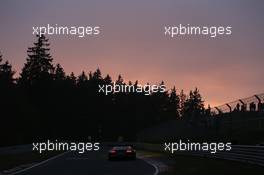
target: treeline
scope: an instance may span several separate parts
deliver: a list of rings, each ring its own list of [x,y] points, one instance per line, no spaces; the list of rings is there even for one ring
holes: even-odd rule
[[[178,94],[175,87],[165,92],[150,93],[152,95],[146,95],[138,92],[130,93],[112,93],[108,95],[99,92],[99,85],[124,84],[126,83],[120,74],[116,80],[112,80],[110,75],[103,76],[99,68],[95,71],[87,74],[83,71],[78,77],[72,73],[68,76],[61,65],[53,63],[53,59],[50,53],[49,43],[45,36],[37,36],[37,39],[33,46],[27,49],[28,56],[20,74],[15,78],[15,72],[12,68],[12,65],[3,61],[2,55],[0,55],[0,112],[1,124],[0,129],[1,141],[0,145],[5,145],[26,143],[38,140],[49,139],[80,140],[86,140],[90,135],[92,139],[111,140],[116,140],[117,136],[122,136],[127,140],[135,140],[138,132],[143,129],[160,123],[178,118],[195,117],[202,117],[209,114],[205,109],[203,100],[197,88],[187,95],[182,91]],[[138,86],[138,81],[135,82],[127,81],[129,85]],[[162,80],[161,85],[165,84]]]

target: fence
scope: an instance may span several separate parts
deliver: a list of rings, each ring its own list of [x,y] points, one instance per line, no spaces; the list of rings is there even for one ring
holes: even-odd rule
[[[212,113],[214,114],[218,114],[231,112],[236,110],[245,111],[263,111],[264,109],[264,93],[260,93],[262,94],[253,95],[253,96],[241,99],[239,99],[235,101],[221,105],[222,106],[217,106],[212,109]]]

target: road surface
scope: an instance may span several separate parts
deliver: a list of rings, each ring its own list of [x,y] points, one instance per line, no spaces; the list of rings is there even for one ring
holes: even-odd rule
[[[96,152],[95,151],[82,154],[79,154],[75,152],[70,152],[63,155],[40,165],[29,169],[23,172],[18,173],[17,175],[153,175],[155,172],[155,168],[142,160],[138,159],[133,161],[124,160],[114,161],[108,161],[107,156],[107,149],[102,149]]]

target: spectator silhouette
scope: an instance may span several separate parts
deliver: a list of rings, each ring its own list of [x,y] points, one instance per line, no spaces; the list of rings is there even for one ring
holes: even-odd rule
[[[240,111],[240,104],[238,102],[235,109],[235,111]]]
[[[242,104],[241,109],[242,112],[245,112],[247,109],[247,104]]]
[[[256,105],[253,101],[251,104],[250,102],[250,111],[252,112],[256,111]]]
[[[264,104],[260,102],[258,104],[258,111],[263,111],[263,106]]]

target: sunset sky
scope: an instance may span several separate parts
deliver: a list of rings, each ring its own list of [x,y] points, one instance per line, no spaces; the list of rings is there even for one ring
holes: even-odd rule
[[[138,80],[142,83],[149,82],[153,84],[164,80],[169,89],[174,85],[179,90],[183,89],[187,91],[198,87],[207,103],[217,105],[234,100],[241,97],[245,97],[264,92],[264,19],[264,0],[258,0],[135,0],[67,0],[63,1],[53,0],[0,0],[0,49],[4,58],[10,61],[18,74],[25,62],[27,47],[31,47],[36,38],[32,34],[32,26],[52,24],[71,26],[101,26],[101,32],[100,36],[80,38],[72,36],[47,36],[50,40],[54,63],[60,63],[67,73],[73,72],[78,74],[83,70],[87,72],[93,71],[99,66],[104,76],[108,73],[115,79],[120,72],[126,80]],[[211,39],[207,37],[198,37],[194,36],[170,39],[164,36],[164,26],[185,24],[208,26],[232,26],[232,35]]]

